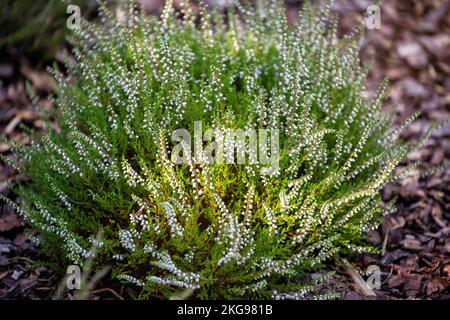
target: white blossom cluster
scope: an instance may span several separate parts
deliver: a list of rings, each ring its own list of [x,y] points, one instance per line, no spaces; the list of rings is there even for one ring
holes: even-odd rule
[[[120,230],[119,232],[119,236],[121,244],[124,248],[129,250],[133,252],[136,248],[136,246],[134,242],[134,236],[135,236],[132,231],[128,230]]]
[[[171,204],[166,202],[159,203],[164,209],[167,215],[168,224],[171,230],[172,236],[183,236],[183,229],[179,224],[176,219],[176,214]]]

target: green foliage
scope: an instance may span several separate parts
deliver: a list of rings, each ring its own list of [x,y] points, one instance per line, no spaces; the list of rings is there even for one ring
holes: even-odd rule
[[[4,53],[9,52],[15,55],[20,54],[36,62],[48,62],[54,59],[57,49],[64,44],[65,38],[69,32],[66,26],[66,21],[69,15],[66,12],[67,4],[62,0],[5,0],[0,2],[0,53]],[[82,14],[86,16],[92,11],[86,0],[76,0],[69,3],[81,6]]]
[[[89,248],[100,228],[105,233],[95,262],[100,266],[114,261],[113,277],[142,286],[142,299],[155,293],[170,297],[181,289],[192,289],[194,298],[304,298],[315,287],[303,279],[335,254],[373,250],[364,243],[366,231],[378,226],[383,215],[392,211],[392,204],[381,203],[379,192],[386,183],[395,178],[392,171],[410,149],[397,139],[398,131],[391,128],[391,118],[380,112],[386,94],[384,82],[375,98],[366,98],[364,88],[365,74],[358,59],[359,32],[337,40],[336,23],[328,18],[329,6],[318,9],[306,5],[296,26],[288,26],[282,7],[275,1],[256,9],[237,5],[239,15],[229,11],[226,24],[221,15],[202,7],[199,26],[187,5],[183,8],[180,20],[169,0],[160,20],[131,12],[118,21],[112,12],[101,8],[102,25],[84,25],[74,51],[78,63],[70,66],[68,78],[54,72],[59,86],[56,102],[61,132],[55,132],[50,124],[44,138],[34,134],[32,145],[16,149],[21,159],[16,165],[31,180],[16,187],[22,199],[20,206],[12,204],[42,236],[42,244],[51,256],[79,264],[89,257]],[[170,134],[174,129],[185,128],[192,132],[194,121],[202,121],[204,128],[276,128],[280,130],[280,165],[278,171],[270,175],[263,174],[265,166],[260,164],[222,165],[188,163],[178,166],[170,161]]]

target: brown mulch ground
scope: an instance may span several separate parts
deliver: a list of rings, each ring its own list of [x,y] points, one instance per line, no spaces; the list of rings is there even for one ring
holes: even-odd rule
[[[387,76],[390,81],[390,98],[385,107],[398,106],[397,122],[401,122],[416,111],[420,110],[423,116],[404,131],[403,138],[410,140],[415,140],[426,131],[432,119],[439,123],[450,118],[450,1],[429,0],[425,1],[406,0],[402,1],[386,0],[381,7],[381,30],[367,30],[367,37],[362,52],[363,60],[373,59],[374,63],[368,83],[369,90],[375,91],[377,83]],[[410,178],[400,184],[388,185],[383,192],[383,200],[388,201],[394,196],[398,197],[397,213],[386,218],[380,229],[369,234],[370,242],[382,246],[384,252],[380,256],[366,255],[357,261],[357,266],[364,270],[371,265],[380,266],[382,273],[382,284],[380,290],[375,290],[378,299],[450,299],[450,170],[422,179]],[[444,129],[436,132],[425,146],[420,151],[410,155],[408,161],[421,160],[424,164],[417,170],[417,174],[433,166],[439,165],[450,159],[450,125]],[[355,1],[337,1],[333,8],[343,17],[342,30],[348,30],[360,16],[357,12],[364,12],[371,1]],[[344,299],[366,299],[359,287],[349,278],[350,284],[348,288],[343,287]]]
[[[46,299],[54,289],[58,279],[51,271],[44,267],[33,266],[39,258],[38,249],[26,238],[24,225],[15,212],[1,202],[0,207],[0,299]],[[40,103],[50,108],[51,105],[46,97],[52,90],[51,82],[47,74],[41,70],[34,70],[27,65],[25,61],[18,62],[10,60],[0,63],[0,131],[11,139],[21,143],[26,143],[20,132],[20,126],[25,125],[39,129],[43,127],[35,107],[30,102],[26,94],[24,81],[28,81],[40,96]],[[22,177],[15,176],[13,171],[0,161],[0,192],[6,196],[15,199],[8,187],[11,181]],[[12,156],[8,145],[0,140],[0,153],[8,157]]]
[[[367,36],[362,52],[363,60],[374,59],[374,64],[368,82],[369,93],[376,91],[376,84],[386,76],[390,78],[391,94],[385,108],[398,105],[397,121],[400,122],[418,110],[423,112],[422,116],[404,132],[404,139],[414,140],[424,133],[433,119],[440,122],[450,117],[450,0],[426,0],[422,1],[406,0],[386,0],[381,9],[381,30],[367,30]],[[369,240],[383,248],[382,255],[366,255],[352,262],[353,268],[364,270],[371,265],[380,266],[382,273],[382,284],[380,289],[375,291],[377,299],[450,299],[450,169],[424,179],[410,178],[402,183],[389,185],[383,190],[383,198],[386,202],[394,196],[398,197],[398,213],[386,218],[380,229],[369,234]],[[12,210],[0,203],[0,299],[51,299],[60,279],[47,268],[34,266],[34,262],[45,258],[39,256],[39,252],[25,237],[23,224]],[[8,60],[0,63],[0,132],[17,141],[25,143],[20,132],[20,123],[39,129],[42,125],[36,110],[27,98],[24,81],[29,81],[39,95],[42,104],[51,107],[46,95],[52,91],[52,83],[42,68],[30,67],[24,59],[17,61]],[[424,164],[418,168],[417,173],[450,160],[450,126],[434,134],[428,143],[420,151],[410,155],[409,161],[421,159]],[[354,26],[371,2],[363,0],[337,0],[332,8],[341,16],[341,32],[348,31]],[[336,266],[337,275],[334,283],[345,299],[371,299],[364,294],[346,267]],[[14,177],[12,171],[0,162],[0,192],[9,197],[14,197],[8,188],[9,183]],[[294,18],[297,14],[299,1],[288,0],[288,18]],[[11,157],[8,145],[0,141],[0,153]],[[94,298],[114,298],[110,291],[105,290]],[[152,1],[149,10],[159,10],[162,1]]]

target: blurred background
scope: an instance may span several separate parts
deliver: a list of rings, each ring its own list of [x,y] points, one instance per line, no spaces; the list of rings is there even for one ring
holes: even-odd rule
[[[368,234],[368,240],[382,248],[382,254],[350,258],[349,266],[330,261],[329,269],[337,272],[329,286],[342,293],[342,299],[450,299],[450,172],[449,168],[429,177],[420,178],[420,174],[450,160],[450,126],[435,132],[425,147],[409,156],[402,166],[413,160],[422,160],[423,164],[416,170],[416,176],[408,179],[405,183],[388,185],[383,192],[383,201],[398,197],[398,212],[386,218],[381,228]],[[366,29],[366,36],[360,54],[363,62],[374,62],[367,81],[367,95],[373,94],[379,82],[388,76],[390,82],[390,96],[384,108],[399,107],[395,121],[399,123],[418,110],[422,112],[421,117],[405,130],[402,138],[413,141],[426,131],[432,121],[442,122],[450,117],[450,0],[386,0],[380,6],[380,29]],[[83,19],[96,19],[96,0],[0,0],[0,134],[20,143],[29,143],[22,135],[24,126],[40,130],[42,126],[36,104],[41,105],[44,110],[53,108],[48,96],[54,92],[54,84],[45,67],[56,64],[63,68],[64,52],[71,49],[66,40],[71,32],[65,25],[70,15],[67,11],[68,4],[78,5]],[[48,299],[52,297],[60,279],[46,267],[36,266],[36,262],[44,259],[26,237],[34,231],[27,230],[18,216],[7,206],[0,204],[0,299]],[[332,11],[340,16],[339,33],[344,35],[362,23],[367,9],[374,2],[366,0],[334,0]],[[368,296],[358,284],[358,275],[372,265],[379,267],[382,272],[382,286],[373,292],[376,296]],[[137,294],[132,288],[105,283],[92,294],[93,299],[133,298]],[[14,180],[25,179],[0,162],[0,192],[13,199],[10,186]],[[159,15],[166,1],[160,0],[137,0],[148,14]],[[288,22],[295,22],[302,4],[300,0],[284,0]],[[206,0],[207,5],[220,7],[224,14],[233,0]],[[8,143],[3,137],[0,141],[0,155],[12,157]],[[33,104],[27,95],[26,82],[38,94]],[[175,9],[180,9],[179,0],[174,0]],[[197,3],[192,1],[195,10]]]

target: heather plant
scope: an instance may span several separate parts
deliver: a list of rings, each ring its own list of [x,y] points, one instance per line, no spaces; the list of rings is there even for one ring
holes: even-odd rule
[[[133,5],[117,17],[102,4],[100,10],[101,24],[83,24],[73,48],[77,63],[67,65],[68,76],[53,72],[59,85],[55,100],[56,114],[50,116],[45,134],[30,133],[33,141],[27,146],[15,146],[18,160],[9,164],[27,176],[30,180],[15,187],[21,204],[8,201],[41,236],[41,246],[53,260],[63,264],[81,264],[91,257],[89,251],[99,230],[104,230],[95,261],[98,267],[113,264],[112,278],[141,287],[141,299],[157,293],[169,298],[181,290],[191,290],[192,298],[258,298],[299,299],[308,297],[316,285],[307,281],[307,275],[321,269],[325,261],[338,255],[378,250],[365,244],[366,233],[379,225],[383,216],[392,212],[394,204],[381,202],[380,191],[386,183],[398,178],[393,171],[407,153],[422,143],[412,146],[399,140],[399,133],[416,115],[397,127],[392,126],[392,114],[381,113],[381,107],[386,95],[386,82],[382,83],[375,98],[366,97],[364,84],[367,68],[362,67],[358,57],[361,29],[338,40],[336,34],[337,21],[329,16],[329,5],[317,8],[305,5],[296,24],[288,26],[282,6],[276,0],[253,8],[236,3],[236,9],[230,8],[226,17],[201,5],[199,20],[185,2],[179,13],[168,0],[160,19],[139,14]],[[191,133],[199,120],[204,129],[228,130],[241,128],[276,129],[279,133],[277,169],[267,172],[267,165],[256,163],[213,164],[189,159],[180,165],[173,162],[172,130],[184,128]],[[405,176],[414,165],[400,173]],[[318,295],[317,298],[329,298],[333,295]],[[55,118],[60,126],[51,125]],[[257,156],[251,152],[247,159]]]

